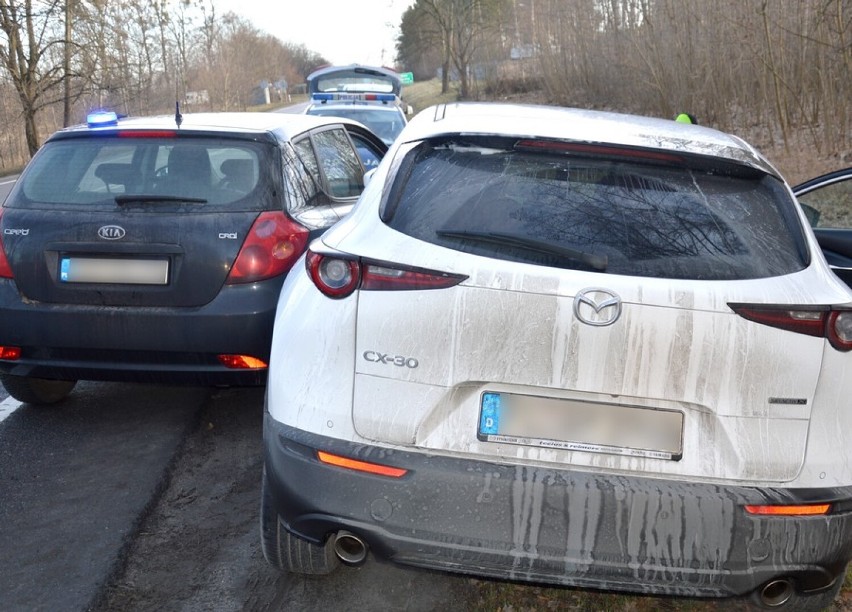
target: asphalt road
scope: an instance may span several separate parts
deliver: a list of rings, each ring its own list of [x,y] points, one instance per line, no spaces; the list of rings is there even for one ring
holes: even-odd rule
[[[207,389],[146,387],[143,392],[135,385],[103,385],[81,383],[68,400],[52,408],[20,407],[0,423],[0,550],[3,556],[0,571],[0,610],[86,610],[117,569],[142,517],[164,485],[164,477],[210,393]]]
[[[279,574],[267,565],[260,550],[258,514],[262,457],[261,435],[263,388],[217,389],[80,382],[67,401],[50,408],[23,405],[0,424],[0,611],[84,611],[97,612],[157,610],[213,611],[322,610],[421,610],[470,609],[476,594],[475,581],[468,578],[380,563],[371,558],[360,567],[341,567],[331,576],[319,578]]]

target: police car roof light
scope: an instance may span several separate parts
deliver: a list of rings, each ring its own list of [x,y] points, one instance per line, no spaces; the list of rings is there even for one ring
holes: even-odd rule
[[[118,116],[115,112],[109,111],[95,111],[87,115],[87,125],[90,127],[98,127],[112,125],[117,125],[118,121]]]
[[[324,102],[335,100],[340,101],[380,101],[384,103],[393,102],[399,100],[397,95],[390,93],[364,93],[339,92],[335,93],[313,93],[311,98],[315,101]]]

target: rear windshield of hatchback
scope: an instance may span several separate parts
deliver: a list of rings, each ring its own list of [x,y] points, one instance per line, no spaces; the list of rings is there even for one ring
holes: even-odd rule
[[[382,218],[388,225],[412,237],[459,251],[498,259],[561,268],[623,275],[679,279],[727,280],[771,277],[802,270],[810,262],[803,231],[792,201],[780,180],[753,169],[700,158],[687,165],[654,163],[628,156],[562,154],[518,147],[515,142],[478,141],[468,138],[463,141],[424,142],[412,147],[399,164],[395,182],[383,205]]]
[[[155,201],[165,206],[170,202],[189,201],[202,210],[208,207],[229,207],[240,201],[240,209],[251,210],[262,207],[261,198],[248,198],[262,188],[268,189],[269,179],[264,178],[264,147],[253,142],[234,139],[202,138],[142,138],[99,137],[66,139],[48,142],[32,161],[21,179],[17,196],[9,206],[78,206],[129,204]]]

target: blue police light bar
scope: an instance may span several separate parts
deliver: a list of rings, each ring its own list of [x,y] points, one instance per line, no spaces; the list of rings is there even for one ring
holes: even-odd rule
[[[384,103],[397,101],[398,97],[394,94],[390,93],[364,93],[342,92],[336,93],[312,93],[312,99],[323,103],[334,100],[341,101],[380,101]]]
[[[98,127],[112,125],[117,125],[118,121],[118,116],[115,112],[107,111],[95,111],[87,115],[87,125],[90,127]]]

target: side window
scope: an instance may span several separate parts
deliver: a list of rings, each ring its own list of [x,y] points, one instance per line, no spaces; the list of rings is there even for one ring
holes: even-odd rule
[[[364,187],[363,175],[364,171],[358,156],[347,135],[343,129],[336,128],[314,133],[313,138],[319,163],[324,175],[331,195],[337,198],[347,198],[359,196]]]
[[[827,184],[797,197],[799,201],[803,206],[806,215],[812,227],[817,228],[837,228],[848,229],[852,228],[852,175],[848,175],[844,180]]]
[[[366,171],[369,171],[377,167],[382,158],[382,154],[375,149],[372,144],[360,136],[355,134],[350,134],[350,135],[364,166]]]

